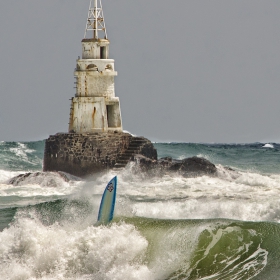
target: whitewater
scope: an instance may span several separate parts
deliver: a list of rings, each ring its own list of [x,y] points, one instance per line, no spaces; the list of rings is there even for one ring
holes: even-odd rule
[[[280,270],[278,261],[280,257],[280,207],[279,203],[280,187],[280,145],[275,143],[229,144],[159,143],[154,144],[158,151],[159,157],[169,156],[175,159],[181,159],[193,156],[203,157],[215,164],[218,170],[217,177],[203,176],[189,179],[173,173],[162,177],[131,172],[134,163],[129,164],[126,168],[118,172],[111,171],[93,176],[83,180],[68,174],[60,174],[55,172],[41,173],[44,148],[44,140],[35,142],[0,142],[0,263],[1,279],[145,279],[149,280],[206,279],[279,279]],[[101,197],[105,186],[116,174],[118,178],[118,188],[115,215],[112,223],[107,226],[95,227]],[[28,173],[32,174],[25,179],[11,183],[13,177]]]

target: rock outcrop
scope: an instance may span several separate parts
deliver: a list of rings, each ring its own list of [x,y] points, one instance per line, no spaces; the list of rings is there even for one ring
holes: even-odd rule
[[[194,177],[206,175],[217,176],[217,170],[216,166],[206,159],[198,157],[193,157],[180,160],[176,160],[168,157],[157,159],[157,152],[150,140],[143,137],[134,137],[130,133],[117,132],[95,133],[82,134],[72,133],[59,133],[48,138],[45,144],[45,151],[43,165],[43,171],[61,171],[83,178],[112,169],[117,170],[126,166],[130,162],[134,160],[135,164],[132,171],[154,176],[161,176],[171,173],[181,175],[185,177]],[[18,178],[19,180],[25,178]]]
[[[170,157],[160,158],[162,159],[156,160],[151,159],[145,157],[141,155],[135,155],[134,160],[136,164],[134,170],[137,172],[143,172],[150,175],[159,175],[161,176],[165,174],[176,173],[181,175],[185,177],[194,177],[206,175],[215,176],[217,175],[217,169],[215,165],[206,159],[198,157],[194,157],[188,158],[181,160],[175,160]]]
[[[75,133],[59,133],[50,137],[46,140],[43,167],[43,171],[62,171],[83,178],[109,169],[125,167],[129,161],[133,158],[135,154],[140,154],[152,160],[157,160],[157,152],[150,140],[143,137],[135,137],[128,133],[119,132],[115,131],[115,132],[79,134]]]
[[[59,171],[57,172],[32,172],[34,173],[28,172],[29,173],[20,174],[8,180],[7,183],[16,186],[20,186],[28,184],[37,184],[46,187],[56,187],[60,186],[63,182],[76,181],[80,179],[69,174]]]

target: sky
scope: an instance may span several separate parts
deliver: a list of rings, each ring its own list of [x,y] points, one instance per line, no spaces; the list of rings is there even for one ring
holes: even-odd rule
[[[208,143],[225,143],[280,142],[280,131],[279,127],[280,107],[280,0],[274,0],[162,0],[158,1],[154,0],[102,0],[110,48],[110,58],[115,59],[115,68],[118,74],[115,80],[115,91],[120,100],[123,124],[124,129],[136,135],[143,136],[153,141],[162,141]],[[22,0],[1,1],[0,18],[0,53],[1,57],[0,78],[0,141],[37,141],[59,132],[67,132],[70,112],[70,100],[75,94],[73,75],[77,57],[81,55],[81,42],[83,38],[89,4],[89,0]]]

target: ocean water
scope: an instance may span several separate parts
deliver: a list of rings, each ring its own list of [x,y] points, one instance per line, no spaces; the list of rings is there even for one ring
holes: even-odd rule
[[[106,279],[124,280],[143,279],[147,280],[216,279],[260,279],[264,280],[279,279],[280,271],[280,144],[258,143],[244,145],[171,143],[155,143],[160,157],[170,156],[177,159],[193,156],[205,157],[218,167],[218,177],[205,176],[194,178],[185,178],[175,174],[148,177],[142,174],[132,174],[130,165],[119,173],[111,172],[94,176],[85,180],[70,176],[66,178],[57,173],[41,174],[44,145],[44,141],[23,143],[13,142],[0,142],[0,279],[24,280],[29,279]],[[118,175],[118,188],[115,217],[112,223],[107,226],[94,226],[97,219],[99,205],[103,191],[107,183],[114,175]],[[25,173],[33,174],[19,183],[9,184],[10,178]]]

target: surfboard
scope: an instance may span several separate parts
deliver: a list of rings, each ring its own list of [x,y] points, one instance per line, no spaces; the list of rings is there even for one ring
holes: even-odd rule
[[[116,198],[117,182],[117,176],[115,176],[107,185],[104,191],[101,201],[99,211],[97,224],[103,224],[105,225],[109,223],[113,218]]]

